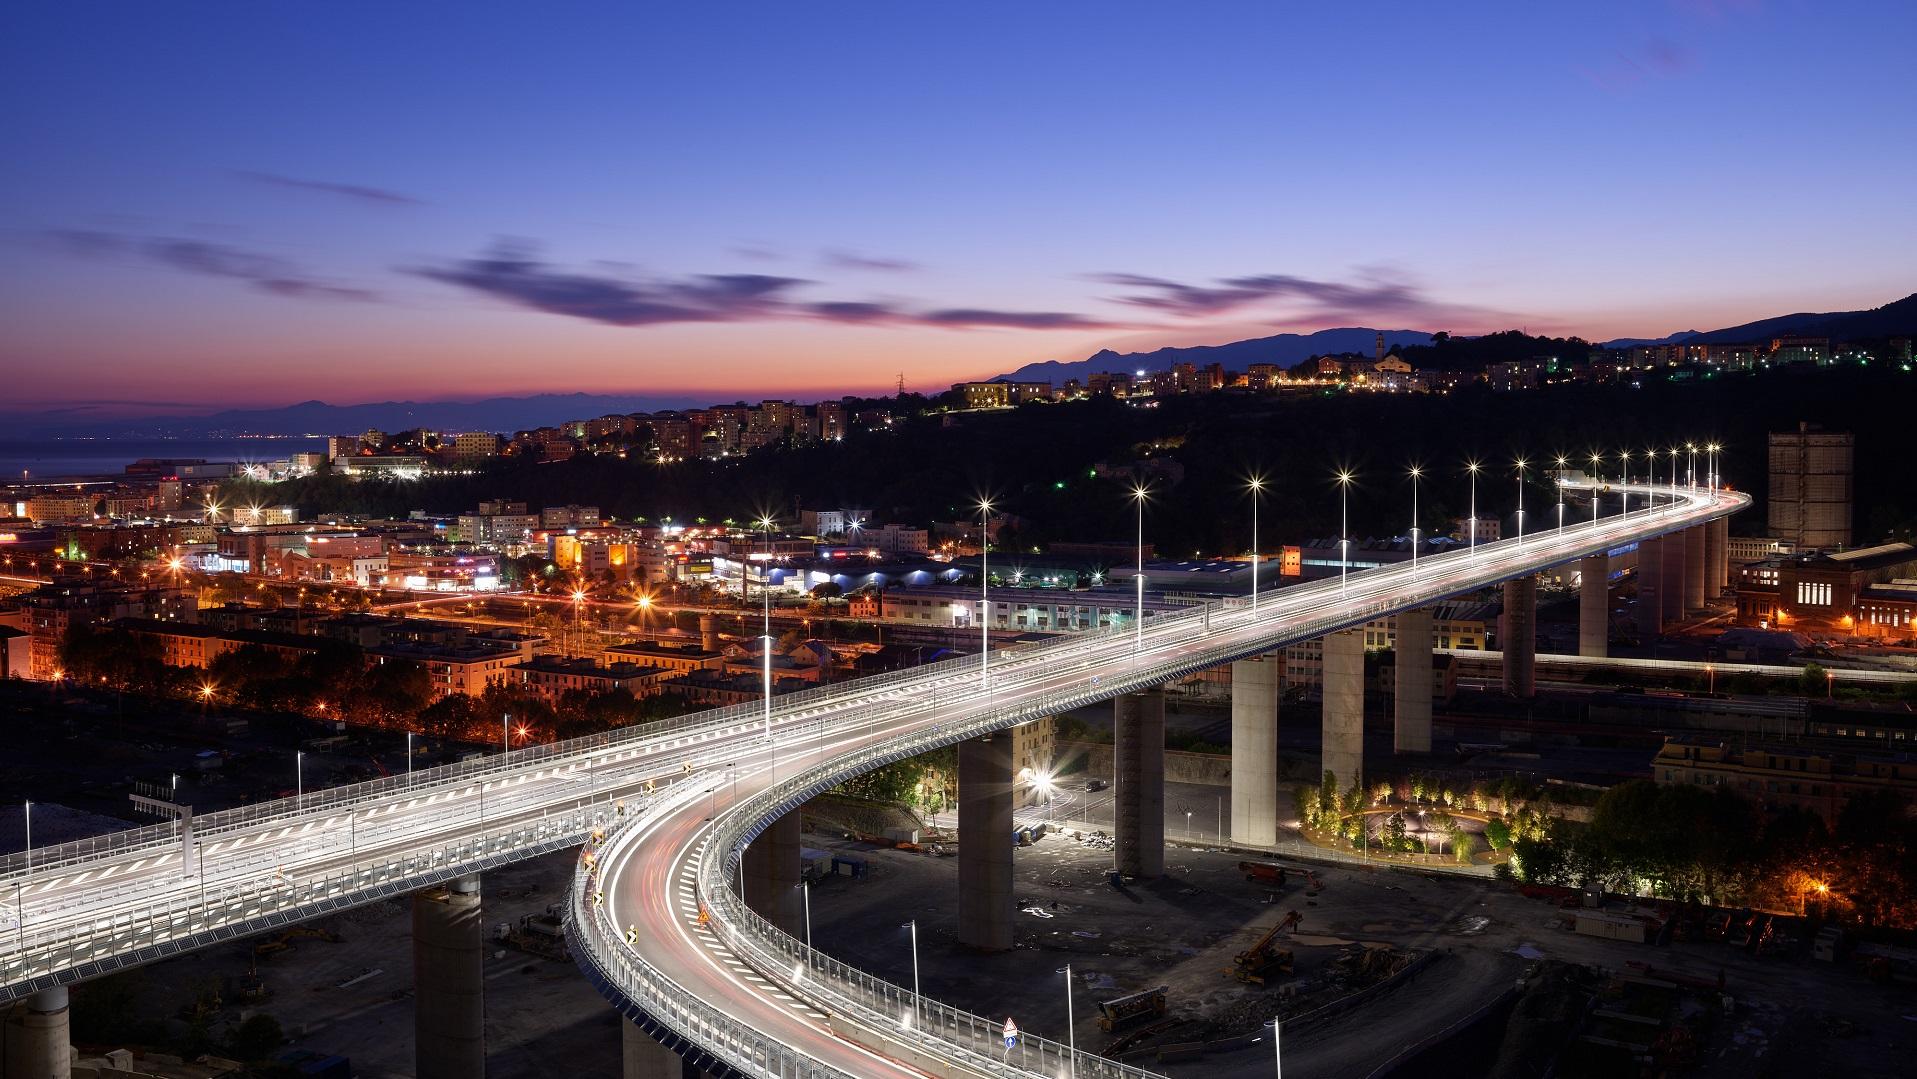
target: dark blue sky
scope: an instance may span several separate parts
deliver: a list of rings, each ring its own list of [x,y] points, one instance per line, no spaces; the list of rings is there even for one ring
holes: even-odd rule
[[[20,404],[120,400],[219,404],[461,395],[546,389],[828,391],[943,382],[1094,350],[1356,324],[1471,332],[1514,326],[1603,337],[1710,327],[1792,310],[1874,306],[1912,292],[1917,100],[1909,65],[1917,4],[1699,1],[1634,4],[1303,5],[1200,3],[455,4],[26,3],[1,12],[0,358]]]

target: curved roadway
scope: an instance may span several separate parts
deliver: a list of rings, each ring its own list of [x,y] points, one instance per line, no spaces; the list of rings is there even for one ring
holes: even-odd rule
[[[1115,632],[1104,632],[1001,656],[982,675],[977,658],[867,696],[848,686],[846,699],[775,715],[781,736],[749,742],[704,784],[615,832],[595,853],[596,869],[581,876],[574,915],[590,957],[585,962],[604,993],[668,1040],[695,1044],[741,1070],[764,1070],[774,1051],[744,1062],[678,1027],[689,1017],[665,998],[678,994],[719,1008],[772,1045],[832,1075],[1062,1074],[1051,1058],[1017,1067],[1019,1051],[1000,1057],[989,1020],[971,1016],[937,1031],[913,1029],[912,1013],[920,1007],[903,989],[877,995],[835,965],[741,909],[733,882],[741,843],[810,793],[881,762],[1169,680],[1185,672],[1258,653],[1736,512],[1749,498],[1721,491],[1657,488],[1658,509],[1608,517],[1401,565],[1263,594],[1254,610],[1242,600]],[[1077,1071],[1113,1071],[1111,1063],[1080,1053]],[[774,794],[773,744],[782,756],[784,784]]]
[[[0,858],[0,1001],[570,846],[613,829],[596,851],[596,875],[580,874],[573,909],[583,966],[610,999],[662,1035],[740,1073],[795,1075],[1006,1074],[1136,1074],[1087,1053],[1065,1061],[1062,1048],[1029,1036],[1005,1053],[994,1026],[840,967],[758,922],[726,884],[743,841],[812,791],[903,756],[1170,680],[1195,671],[1735,512],[1750,500],[1729,492],[1656,487],[1660,506],[1398,566],[1264,593],[1253,608],[1243,600],[1210,605],[1137,628],[1095,632],[994,657],[984,678],[976,656],[779,697],[768,715],[756,704],[200,817],[190,827],[169,823]]]

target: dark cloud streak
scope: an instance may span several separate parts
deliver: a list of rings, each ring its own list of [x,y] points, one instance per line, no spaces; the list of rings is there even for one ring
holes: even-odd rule
[[[234,175],[253,182],[265,185],[327,194],[363,203],[391,206],[413,206],[424,205],[424,200],[388,189],[364,185],[302,179],[272,173],[248,170],[234,170]]]
[[[289,298],[363,302],[378,300],[378,294],[366,289],[336,284],[309,276],[290,263],[277,257],[199,240],[162,237],[143,238],[89,230],[56,230],[45,237],[55,249],[74,256],[93,258],[125,258],[148,262],[186,273],[242,281],[260,291]]]
[[[799,278],[755,274],[699,275],[679,277],[625,278],[561,271],[535,258],[528,245],[508,243],[479,256],[444,265],[409,269],[409,273],[476,292],[520,307],[617,326],[808,319],[848,325],[923,326],[941,328],[1107,329],[1126,325],[1075,313],[958,308],[918,311],[893,303],[858,301],[797,301],[789,294],[817,283]]]

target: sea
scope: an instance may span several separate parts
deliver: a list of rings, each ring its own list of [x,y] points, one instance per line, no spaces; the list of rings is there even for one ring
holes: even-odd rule
[[[227,461],[253,463],[287,459],[294,452],[324,452],[325,441],[323,437],[264,436],[213,439],[111,438],[60,438],[30,441],[0,438],[0,482],[76,479],[121,475],[127,465],[143,458],[203,459],[210,462]]]

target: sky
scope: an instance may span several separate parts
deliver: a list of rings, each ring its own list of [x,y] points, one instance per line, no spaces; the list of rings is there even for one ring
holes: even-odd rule
[[[324,400],[334,403],[575,391],[819,397],[905,385],[926,391],[1044,359],[1352,325],[1467,333],[1513,328],[1602,339],[1714,328],[1781,313],[1879,306],[1917,290],[1910,238],[1917,233],[1917,88],[1904,53],[1917,35],[1917,4],[1711,0],[1601,4],[966,3],[156,3],[26,0],[0,12],[0,408],[91,417]]]

